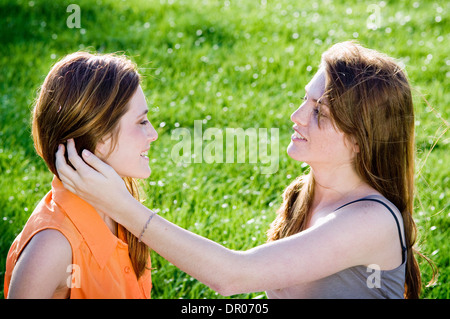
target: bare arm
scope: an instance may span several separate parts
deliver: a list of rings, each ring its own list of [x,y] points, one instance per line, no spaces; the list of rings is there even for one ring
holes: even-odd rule
[[[179,268],[223,295],[278,289],[319,279],[352,266],[376,263],[376,255],[369,255],[377,250],[382,240],[378,236],[384,232],[376,225],[370,225],[372,218],[363,221],[365,213],[360,213],[360,221],[350,220],[356,216],[334,215],[318,227],[314,227],[290,237],[270,243],[264,244],[246,251],[236,251],[230,250],[212,241],[181,228],[155,214],[143,236],[143,240],[158,253]],[[123,208],[115,209],[126,209],[128,213],[122,221],[138,237],[150,214],[150,210],[133,200],[123,202]],[[356,230],[352,225],[359,222],[363,226]],[[376,231],[369,231],[370,227],[375,227]]]
[[[48,229],[35,234],[22,252],[13,271],[8,294],[8,299],[25,299],[29,298],[38,299],[42,298],[46,299],[54,297],[57,291],[62,292],[63,290],[68,293],[68,288],[66,282],[70,274],[66,272],[68,267],[72,262],[72,252],[70,244],[64,236],[57,230]]]
[[[152,219],[143,235],[143,241],[162,256],[182,270],[224,295],[282,288],[321,278],[354,265],[370,263],[367,252],[372,252],[378,248],[380,242],[378,238],[382,229],[364,210],[358,214],[332,214],[325,223],[293,236],[257,247],[243,252],[234,251],[179,227],[157,215]],[[77,155],[72,142],[68,141],[69,159],[76,169],[76,171],[66,164],[64,157],[64,148],[59,148],[57,155],[57,166],[60,177],[66,188],[83,198],[121,224],[138,237],[152,212],[135,200],[127,191],[122,180],[111,167],[102,162],[92,154],[84,158],[91,168]]]

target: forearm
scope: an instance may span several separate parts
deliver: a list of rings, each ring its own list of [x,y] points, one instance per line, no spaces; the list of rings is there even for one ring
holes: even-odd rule
[[[249,260],[245,252],[238,252],[230,250],[210,240],[183,229],[159,216],[155,215],[151,220],[142,236],[142,241],[167,260],[183,271],[197,279],[210,287],[214,290],[225,295],[243,292],[247,292],[248,288],[244,281],[240,280],[244,277],[250,280],[250,277],[245,275]],[[150,216],[152,214],[150,210],[131,198],[122,208],[116,207],[115,209],[126,209],[127,214],[117,221],[138,237],[141,236],[142,231]]]

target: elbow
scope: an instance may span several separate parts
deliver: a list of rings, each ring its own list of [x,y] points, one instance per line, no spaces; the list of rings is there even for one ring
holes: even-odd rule
[[[227,297],[241,293],[243,293],[238,285],[236,285],[228,282],[226,283],[225,283],[211,287],[211,288],[222,296]]]
[[[237,252],[233,251],[232,255],[228,257],[228,261],[217,266],[213,276],[207,285],[222,296],[230,296],[238,294],[251,292],[253,290],[251,282],[253,281],[252,270],[253,268],[248,265],[248,260],[244,252]],[[216,271],[219,270],[219,273]]]
[[[233,273],[228,273],[228,275],[222,276],[220,280],[216,281],[213,285],[209,285],[211,289],[212,289],[221,295],[227,297],[238,294],[251,292],[253,290],[249,286],[247,279],[249,279],[244,277],[237,271]]]

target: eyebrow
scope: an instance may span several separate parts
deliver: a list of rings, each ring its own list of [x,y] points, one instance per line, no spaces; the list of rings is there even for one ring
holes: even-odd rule
[[[140,113],[140,115],[138,115],[138,118],[143,116],[147,114],[149,111],[147,108],[146,110]]]
[[[311,97],[312,100],[318,102],[319,102],[320,99],[320,104],[325,105],[323,106],[328,106],[326,102],[327,101],[325,96],[324,95],[326,94],[324,94],[318,99],[316,99]],[[305,93],[308,94],[308,92],[307,87],[309,86],[305,86]]]
[[[308,94],[308,88],[307,90],[308,85],[307,87],[306,85],[304,89],[306,94]],[[313,101],[319,101],[316,99],[311,97]]]

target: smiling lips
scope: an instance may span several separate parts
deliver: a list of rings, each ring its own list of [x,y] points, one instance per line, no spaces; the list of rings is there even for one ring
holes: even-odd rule
[[[146,159],[150,159],[148,157],[148,152],[150,148],[140,153],[140,156]]]
[[[307,140],[307,139],[297,131],[295,127],[294,128],[294,133],[291,137],[291,139],[296,140],[308,141]]]

